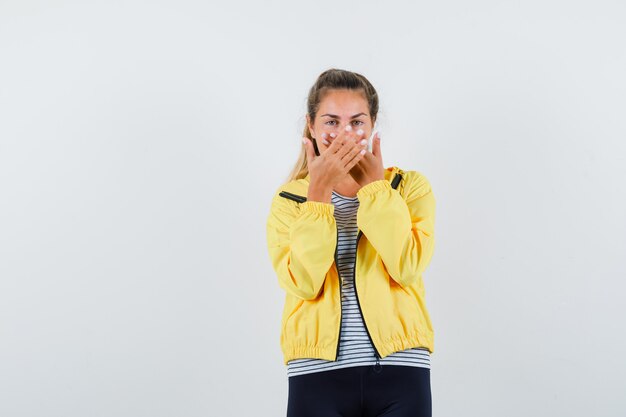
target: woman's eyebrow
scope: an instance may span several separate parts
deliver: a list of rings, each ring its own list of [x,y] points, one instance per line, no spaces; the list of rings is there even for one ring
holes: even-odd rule
[[[339,116],[337,115],[329,114],[325,114],[319,117],[323,117],[326,116],[334,118],[339,118]],[[363,115],[363,116],[367,116],[366,115],[365,113],[361,113],[354,115],[350,118],[352,119],[356,118]]]

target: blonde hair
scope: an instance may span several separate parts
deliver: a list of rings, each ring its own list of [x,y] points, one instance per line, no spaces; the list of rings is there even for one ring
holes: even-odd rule
[[[362,75],[358,73],[339,69],[332,68],[321,73],[309,91],[307,102],[307,113],[310,119],[311,125],[314,121],[321,101],[327,90],[338,89],[361,90],[363,93],[368,103],[370,115],[373,123],[376,119],[379,106],[378,95],[371,83]],[[287,182],[306,177],[308,170],[305,147],[302,143],[298,159],[287,179]],[[309,130],[308,123],[305,123],[303,137],[307,137],[313,141],[315,147],[317,147],[316,143]]]

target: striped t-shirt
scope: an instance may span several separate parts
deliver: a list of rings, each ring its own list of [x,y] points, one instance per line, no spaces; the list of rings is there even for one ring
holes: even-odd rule
[[[341,278],[342,292],[342,315],[338,357],[336,362],[315,358],[299,358],[288,361],[287,365],[288,377],[348,367],[374,365],[376,361],[375,352],[364,324],[357,301],[354,284],[354,266],[356,255],[356,242],[358,231],[356,219],[359,202],[357,197],[344,197],[333,190],[331,200],[334,207],[334,215],[338,230],[337,253],[338,268]],[[430,368],[430,354],[426,348],[411,348],[406,350],[395,352],[379,360],[381,365],[399,365]]]

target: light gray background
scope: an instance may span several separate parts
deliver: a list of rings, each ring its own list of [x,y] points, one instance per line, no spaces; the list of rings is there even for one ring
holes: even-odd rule
[[[626,144],[626,8],[623,1],[567,1],[273,2],[139,1],[1,1],[0,17],[0,416],[143,417],[285,415],[288,385],[279,345],[279,327],[284,297],[265,251],[265,223],[272,194],[289,172],[299,152],[307,91],[319,73],[333,66],[366,74],[381,94],[382,153],[385,164],[418,170],[430,179],[437,201],[437,247],[424,279],[436,337],[432,366],[433,416],[625,416],[624,310],[626,233],[624,184]]]

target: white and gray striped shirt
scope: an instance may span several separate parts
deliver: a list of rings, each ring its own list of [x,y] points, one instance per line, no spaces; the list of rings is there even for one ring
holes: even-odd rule
[[[354,285],[354,265],[356,254],[356,240],[358,232],[356,218],[359,202],[357,197],[344,197],[333,190],[331,200],[334,207],[334,214],[338,231],[337,253],[338,269],[341,276],[342,290],[342,315],[340,337],[339,354],[336,361],[331,361],[314,358],[301,358],[290,360],[287,364],[288,377],[329,370],[357,366],[375,365],[376,361],[375,352],[365,328],[356,297]],[[406,350],[395,352],[380,360],[380,365],[400,365],[430,368],[430,355],[428,350],[424,348],[411,348]]]

